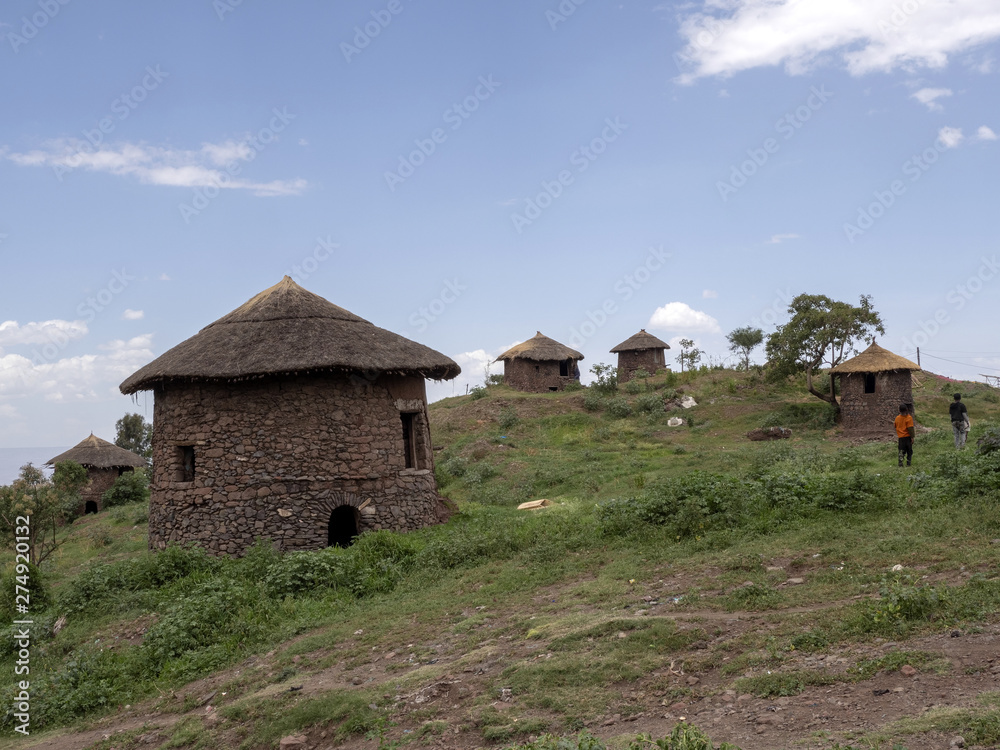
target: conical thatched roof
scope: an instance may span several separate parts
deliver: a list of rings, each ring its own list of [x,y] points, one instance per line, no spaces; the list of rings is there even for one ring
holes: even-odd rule
[[[568,359],[583,360],[584,356],[579,352],[537,332],[534,337],[511,348],[499,356],[495,361],[504,361],[518,358],[536,361],[559,361]]]
[[[917,371],[921,369],[918,365],[873,343],[865,351],[829,370],[831,374],[871,373],[903,370],[912,371]]]
[[[174,347],[126,379],[120,386],[122,393],[129,394],[171,381],[233,381],[273,376],[335,371],[359,371],[417,375],[438,380],[455,378],[461,371],[460,367],[445,355],[375,325],[302,288],[286,275],[281,282],[263,291],[235,310],[202,329],[199,333]]]
[[[90,434],[90,436],[71,449],[47,461],[45,465],[54,465],[61,462],[70,460],[88,468],[104,468],[137,467],[146,466],[146,459],[130,451]]]
[[[610,350],[611,353],[617,353],[631,351],[638,351],[654,349],[670,349],[671,346],[657,337],[646,332],[644,328],[640,331],[624,341]]]

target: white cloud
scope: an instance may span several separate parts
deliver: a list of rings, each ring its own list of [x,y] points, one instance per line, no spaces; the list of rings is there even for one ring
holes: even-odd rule
[[[766,244],[781,244],[783,241],[801,238],[798,234],[792,233],[784,233],[782,234],[775,234],[768,240]]]
[[[159,274],[161,275],[157,278],[161,281],[170,281],[172,280],[170,276],[164,272],[164,273]]]
[[[719,333],[720,329],[718,321],[706,313],[695,310],[683,302],[670,302],[656,310],[651,317],[647,325],[651,328],[665,330],[674,330],[686,332]]]
[[[977,139],[987,141],[997,140],[998,136],[990,127],[983,125],[978,128],[977,133]]]
[[[908,5],[895,0],[705,0],[701,9],[679,17],[679,33],[687,43],[677,60],[687,68],[679,80],[686,83],[705,76],[728,76],[753,68],[783,65],[789,74],[801,74],[818,65],[835,61],[856,76],[876,71],[887,72],[897,69],[944,68],[950,57],[1000,37],[1000,8],[994,0],[916,0]]]
[[[298,145],[302,146],[304,147],[309,145],[309,141],[308,140],[304,138],[300,138],[298,141]]]
[[[515,342],[491,351],[480,349],[449,356],[461,367],[462,371],[459,376],[452,380],[439,383],[432,381],[427,382],[428,400],[433,401],[452,396],[465,395],[467,389],[484,384],[487,371],[491,374],[503,374],[503,364],[493,362],[498,355],[520,342]]]
[[[50,320],[41,322],[30,322],[21,327],[16,321],[6,321],[0,324],[0,346],[7,346],[29,344],[35,345],[53,343],[60,346],[69,341],[81,338],[89,332],[86,323],[81,321]]]
[[[144,318],[144,311],[138,310],[126,309],[121,317],[125,320],[140,320]]]
[[[963,140],[964,136],[960,128],[949,127],[945,126],[939,131],[938,138],[946,148],[955,148],[959,146]]]
[[[912,98],[925,105],[932,111],[943,111],[943,107],[935,101],[940,98],[952,96],[952,89],[930,88],[922,88],[911,95]]]
[[[706,289],[702,293],[702,298],[707,299],[714,299],[718,297],[718,292],[714,290]]]
[[[45,143],[43,148],[24,153],[8,153],[0,150],[0,155],[21,166],[54,168],[59,176],[77,169],[134,178],[143,184],[190,188],[214,186],[226,189],[247,190],[258,196],[300,195],[309,184],[303,178],[265,182],[254,182],[234,177],[219,167],[253,159],[257,153],[248,142],[227,141],[219,144],[205,143],[199,151],[182,150],[127,143],[102,145],[97,151],[87,142],[76,139],[55,139]]]

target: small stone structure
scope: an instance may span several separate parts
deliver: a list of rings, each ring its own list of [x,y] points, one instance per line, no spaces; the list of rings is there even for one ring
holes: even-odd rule
[[[283,550],[305,550],[348,545],[353,537],[370,529],[413,530],[448,519],[450,505],[437,493],[426,403],[425,378],[452,379],[461,369],[444,355],[385,330],[303,289],[288,277],[144,367],[121,385],[123,393],[154,390],[154,419],[149,546],[157,550],[173,542],[195,542],[214,554],[241,554],[259,539],[269,539]]]
[[[517,390],[537,393],[563,390],[568,382],[580,381],[579,362],[585,357],[580,353],[537,332],[534,337],[506,351],[497,358],[497,362],[504,361],[504,383]]]
[[[632,379],[638,370],[644,370],[651,375],[661,369],[666,369],[665,350],[670,348],[669,344],[642,329],[638,332],[609,351],[618,354],[618,379],[621,384]]]
[[[81,515],[103,511],[103,493],[110,489],[118,477],[137,468],[146,466],[146,460],[141,456],[95,436],[91,435],[71,449],[47,461],[46,465],[54,466],[62,461],[75,461],[87,470],[89,481],[81,493],[81,502],[77,512]]]
[[[912,381],[911,373],[920,369],[918,365],[873,343],[870,347],[860,354],[831,369],[829,374],[840,379],[840,418],[843,429],[853,434],[862,433],[894,438],[893,421],[899,414],[899,405],[906,404],[913,412]]]

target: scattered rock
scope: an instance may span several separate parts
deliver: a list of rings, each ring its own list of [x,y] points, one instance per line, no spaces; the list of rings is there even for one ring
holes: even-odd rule
[[[678,427],[684,425],[684,420],[678,417],[672,417],[667,422],[668,426],[673,427]]]
[[[788,585],[800,585],[804,583],[804,579],[800,577],[794,577],[792,578],[788,578],[785,583]]]
[[[686,684],[690,686],[696,685],[700,683],[700,678],[693,676],[689,676],[686,680]]]
[[[301,735],[292,735],[281,738],[279,745],[280,750],[304,750],[307,741],[305,736]]]
[[[873,695],[878,696],[884,695],[889,693],[892,692],[888,689],[873,689],[872,691]]]
[[[961,632],[958,630],[954,630],[950,632],[950,637],[955,638],[957,638],[961,636]]]
[[[790,439],[792,432],[790,429],[781,427],[771,427],[769,428],[757,428],[747,433],[746,437],[752,441],[766,441],[771,440]]]
[[[894,572],[899,572],[903,570],[904,566],[900,564],[896,564],[891,567],[891,571]]]
[[[961,748],[965,747],[965,741],[964,737],[960,736],[956,736],[951,739],[949,745],[950,747],[954,747]]]
[[[917,674],[917,670],[910,665],[906,664],[901,667],[899,671],[905,676],[911,677]]]

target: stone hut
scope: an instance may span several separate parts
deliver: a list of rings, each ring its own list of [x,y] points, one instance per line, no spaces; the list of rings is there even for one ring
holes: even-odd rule
[[[582,354],[537,332],[534,337],[509,349],[497,358],[497,362],[504,361],[504,384],[524,392],[546,392],[563,390],[566,384],[580,379],[578,362],[584,359]]]
[[[913,411],[911,372],[921,369],[918,365],[873,343],[867,350],[829,370],[832,377],[840,379],[840,404],[841,424],[844,429],[853,432],[877,433],[881,435],[891,434],[893,420],[899,413],[899,405],[906,404]]]
[[[657,370],[666,369],[665,350],[670,348],[669,344],[641,329],[641,330],[609,351],[618,354],[618,376],[619,382],[626,382],[632,379],[636,371],[641,369],[653,375]]]
[[[195,542],[214,554],[242,554],[260,538],[269,539],[282,550],[307,550],[348,545],[355,536],[370,529],[411,530],[447,520],[450,505],[436,490],[424,378],[451,379],[460,373],[459,366],[445,355],[376,326],[306,290],[287,277],[137,371],[119,386],[126,395],[149,389],[154,393],[153,467],[149,528],[149,548],[160,549],[171,543]]]
[[[96,513],[103,509],[102,496],[122,474],[147,465],[146,459],[141,456],[95,436],[91,435],[71,449],[48,460],[45,465],[53,466],[64,461],[75,461],[87,470],[89,481],[81,493],[81,502],[78,514]]]

